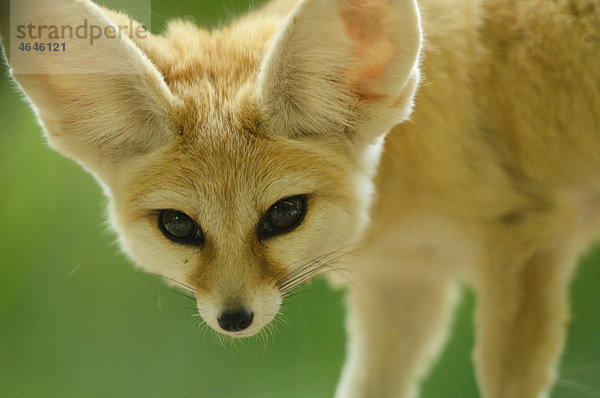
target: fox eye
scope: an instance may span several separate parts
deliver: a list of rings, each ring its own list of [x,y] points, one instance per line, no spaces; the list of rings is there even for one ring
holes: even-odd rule
[[[258,238],[265,239],[272,236],[289,232],[296,228],[303,221],[306,211],[306,195],[295,196],[284,198],[272,205],[263,217],[258,226]]]
[[[176,243],[200,246],[204,245],[204,235],[200,227],[188,216],[182,212],[174,210],[162,210],[159,215],[158,220],[159,229],[167,238]]]

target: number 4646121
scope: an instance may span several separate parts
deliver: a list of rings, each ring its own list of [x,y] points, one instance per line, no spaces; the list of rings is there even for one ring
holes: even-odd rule
[[[21,42],[18,48],[20,51],[29,52],[33,51],[38,52],[64,52],[66,49],[66,43],[39,42],[30,43],[28,42]]]

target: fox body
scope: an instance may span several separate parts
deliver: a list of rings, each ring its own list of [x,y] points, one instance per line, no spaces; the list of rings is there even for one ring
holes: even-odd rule
[[[490,398],[546,397],[551,390],[568,323],[567,288],[579,255],[600,232],[600,5],[594,0],[421,0],[332,0],[274,1],[212,33],[183,21],[172,21],[163,36],[136,37],[126,15],[97,7],[87,0],[23,1],[34,5],[19,12],[54,23],[88,20],[101,26],[120,25],[128,36],[70,43],[72,51],[61,57],[27,59],[28,65],[50,68],[39,73],[19,73],[19,60],[9,59],[15,78],[30,99],[54,149],[82,163],[106,187],[112,223],[125,250],[137,264],[195,292],[199,312],[210,327],[238,338],[256,333],[275,316],[286,293],[317,274],[327,272],[335,281],[348,284],[348,356],[337,392],[337,398],[416,397],[418,382],[442,345],[459,281],[468,281],[477,293],[475,362],[481,395]],[[87,66],[113,68],[110,73],[85,71]]]

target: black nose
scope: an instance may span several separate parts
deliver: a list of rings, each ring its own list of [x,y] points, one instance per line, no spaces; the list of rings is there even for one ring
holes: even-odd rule
[[[244,330],[250,326],[253,320],[253,313],[245,309],[240,309],[233,311],[224,311],[218,318],[218,323],[224,330],[232,332]]]

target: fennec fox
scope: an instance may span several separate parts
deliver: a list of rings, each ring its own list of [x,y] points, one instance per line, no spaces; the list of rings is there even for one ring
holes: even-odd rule
[[[13,11],[13,31],[3,34],[13,53],[6,52],[15,78],[31,102],[53,148],[79,162],[101,181],[109,198],[110,218],[125,251],[142,267],[194,290],[199,313],[213,329],[234,337],[253,336],[278,313],[281,302],[290,291],[317,274],[345,267],[348,284],[348,355],[337,392],[337,398],[416,397],[417,384],[443,343],[459,281],[467,280],[477,293],[475,362],[481,395],[488,398],[547,397],[552,387],[568,321],[567,289],[580,252],[600,233],[600,4],[594,0],[377,0],[313,0],[273,2],[213,33],[179,20],[170,23],[164,36],[144,35],[125,15],[100,8],[87,0],[21,0]],[[79,25],[84,21],[103,30],[94,41],[62,36],[66,50],[43,54],[18,53],[18,33],[38,34],[43,40],[52,39],[52,26]],[[359,256],[342,256],[358,249]]]

